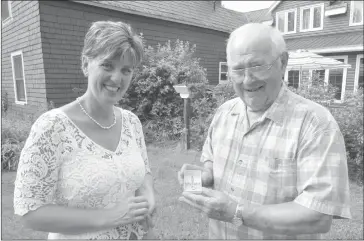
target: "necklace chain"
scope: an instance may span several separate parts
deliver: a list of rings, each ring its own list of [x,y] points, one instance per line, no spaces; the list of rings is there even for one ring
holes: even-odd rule
[[[116,123],[116,116],[114,110],[113,112],[114,118],[114,122],[109,126],[103,126],[87,113],[87,112],[82,105],[80,101],[80,98],[78,98],[76,99],[78,103],[80,106],[80,107],[85,114],[87,116],[95,123],[100,127],[103,129],[109,129],[113,127]]]

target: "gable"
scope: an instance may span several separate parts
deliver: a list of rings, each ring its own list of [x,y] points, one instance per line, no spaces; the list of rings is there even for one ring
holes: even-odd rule
[[[273,19],[270,12],[268,8],[264,9],[263,9],[247,12],[245,12],[246,15],[249,21],[250,22],[254,22],[261,23],[267,21],[272,21]]]

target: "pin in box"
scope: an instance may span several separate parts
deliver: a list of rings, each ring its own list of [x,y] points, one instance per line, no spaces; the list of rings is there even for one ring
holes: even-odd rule
[[[196,193],[201,193],[202,191],[202,174],[200,170],[185,170],[184,173],[184,191],[186,191]]]

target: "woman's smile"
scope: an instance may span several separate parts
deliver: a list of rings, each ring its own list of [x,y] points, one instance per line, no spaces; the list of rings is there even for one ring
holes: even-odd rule
[[[115,93],[119,91],[120,91],[121,88],[116,86],[106,85],[104,83],[103,87],[104,85],[105,89],[111,92]]]

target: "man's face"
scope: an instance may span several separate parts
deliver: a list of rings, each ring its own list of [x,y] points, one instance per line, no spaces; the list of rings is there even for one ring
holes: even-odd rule
[[[256,39],[252,38],[245,38],[241,40],[237,36],[233,41],[229,50],[230,51],[228,60],[229,70],[229,77],[232,82],[237,95],[244,101],[250,111],[265,111],[276,99],[281,88],[282,82],[282,77],[285,70],[284,62],[286,57],[286,54],[272,54],[272,45],[270,39],[268,38],[259,39],[259,34]]]

